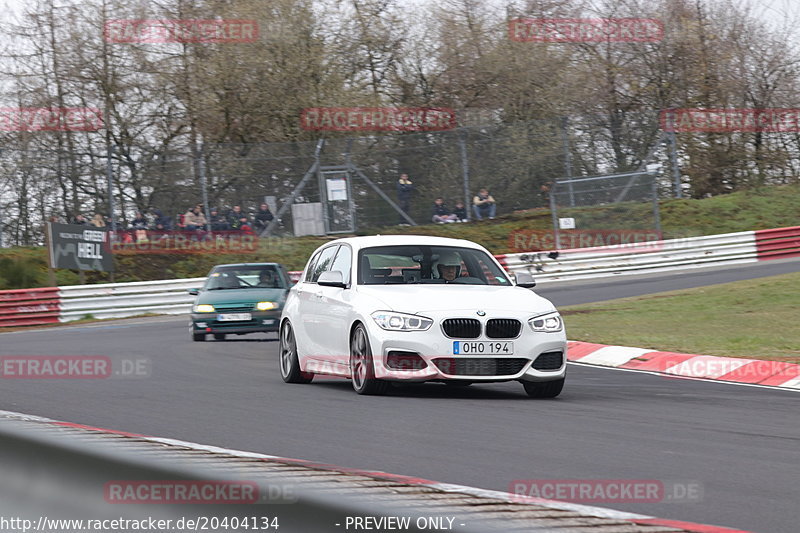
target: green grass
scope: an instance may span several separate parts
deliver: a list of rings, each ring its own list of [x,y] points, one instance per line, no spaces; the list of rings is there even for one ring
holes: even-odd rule
[[[800,185],[772,187],[735,193],[706,199],[672,199],[661,202],[662,231],[665,239],[799,225],[800,221]],[[260,240],[258,253],[249,254],[195,254],[189,255],[147,254],[115,257],[117,282],[205,276],[213,265],[224,262],[269,261],[281,262],[290,270],[301,270],[313,249],[338,235],[329,237],[276,237]],[[364,228],[358,234],[413,234],[463,238],[477,242],[496,254],[512,252],[509,240],[515,230],[552,231],[551,213],[546,209],[534,209],[507,214],[490,221],[443,225],[427,224],[415,227],[396,226]],[[651,229],[652,216],[650,203],[559,210],[559,216],[575,217],[579,229]],[[0,248],[0,289],[47,286],[46,252],[44,248]],[[78,284],[77,272],[60,269],[56,274],[56,285]],[[87,273],[87,283],[109,282],[109,276],[103,273]]]
[[[800,363],[800,328],[797,321],[800,316],[800,272],[783,275],[650,295],[561,308],[569,339],[605,344],[629,346],[684,353],[764,359]]]

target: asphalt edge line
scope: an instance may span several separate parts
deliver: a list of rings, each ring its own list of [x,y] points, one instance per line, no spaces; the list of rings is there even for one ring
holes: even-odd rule
[[[606,508],[546,499],[521,496],[506,492],[440,482],[398,474],[344,467],[305,460],[289,458],[225,448],[169,438],[157,437],[63,421],[11,411],[0,410],[0,417],[15,419],[121,436],[156,443],[237,457],[292,464],[309,468],[337,472],[405,483],[410,485],[423,486],[444,492],[469,494],[473,496],[493,498],[509,503],[534,504],[553,509],[577,512],[593,517],[623,520],[642,525],[659,525],[671,527],[678,527],[692,533],[753,533],[748,531],[704,524],[664,519]]]

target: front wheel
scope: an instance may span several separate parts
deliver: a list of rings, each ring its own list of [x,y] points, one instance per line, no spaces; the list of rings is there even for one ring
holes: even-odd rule
[[[562,390],[565,382],[565,378],[557,380],[542,382],[533,382],[523,381],[522,383],[528,396],[534,398],[553,398],[558,396]]]
[[[372,355],[366,331],[363,325],[359,324],[354,330],[351,338],[350,349],[350,365],[352,382],[354,390],[359,394],[364,395],[382,395],[386,393],[389,387],[389,382],[374,378],[374,368]]]
[[[193,341],[198,342],[207,340],[206,339],[206,334],[204,333],[198,333],[194,332],[193,331],[192,336]]]
[[[298,358],[296,341],[291,324],[287,321],[283,325],[280,331],[280,346],[279,350],[280,358],[280,370],[282,378],[286,383],[308,383],[312,381],[314,374],[301,371]]]

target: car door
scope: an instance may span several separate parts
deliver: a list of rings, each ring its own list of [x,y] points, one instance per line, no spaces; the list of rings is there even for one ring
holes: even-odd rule
[[[317,311],[320,318],[318,325],[318,330],[320,338],[320,355],[322,359],[330,364],[333,372],[348,375],[349,371],[349,326],[352,315],[352,304],[353,290],[346,288],[323,286],[318,287]],[[346,244],[341,244],[328,270],[341,272],[344,283],[349,285],[352,278],[352,248]]]
[[[293,289],[294,293],[294,300],[290,313],[290,318],[294,328],[298,353],[299,357],[304,357],[313,351],[307,332],[308,323],[312,309],[311,306],[315,293],[313,290],[315,286],[310,284],[310,280],[315,266],[321,252],[316,252],[309,261],[300,279]]]
[[[339,245],[331,245],[321,250],[313,264],[310,264],[305,275],[305,279],[297,286],[298,304],[298,314],[300,319],[302,339],[298,339],[298,343],[302,343],[304,349],[301,353],[310,359],[319,359],[325,352],[325,340],[320,331],[327,318],[322,312],[318,302],[321,296],[321,287],[316,283],[320,275],[330,267],[338,249]]]

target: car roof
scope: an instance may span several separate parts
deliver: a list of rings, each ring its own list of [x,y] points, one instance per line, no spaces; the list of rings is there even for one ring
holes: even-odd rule
[[[351,245],[355,249],[360,249],[378,246],[419,245],[464,247],[483,250],[483,247],[469,240],[421,235],[375,235],[369,236],[351,237],[338,239],[325,245],[344,243]]]

